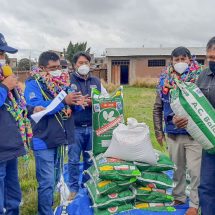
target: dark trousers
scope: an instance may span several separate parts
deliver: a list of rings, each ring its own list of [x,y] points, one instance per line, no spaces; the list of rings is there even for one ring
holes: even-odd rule
[[[203,152],[202,157],[201,173],[200,180],[199,193],[201,212],[202,210],[202,215],[215,215],[215,155],[208,154],[207,152]]]

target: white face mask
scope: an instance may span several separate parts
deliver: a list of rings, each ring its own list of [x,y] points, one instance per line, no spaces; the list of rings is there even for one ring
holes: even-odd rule
[[[181,63],[176,63],[174,66],[175,71],[180,74],[183,74],[189,66],[188,64],[184,62],[179,62]]]
[[[62,71],[60,70],[56,70],[48,72],[54,77],[60,77],[62,73]]]
[[[0,65],[3,66],[6,64],[6,60],[4,59],[0,59]]]
[[[89,73],[90,69],[88,65],[81,65],[78,69],[78,73],[81,75],[87,75]]]

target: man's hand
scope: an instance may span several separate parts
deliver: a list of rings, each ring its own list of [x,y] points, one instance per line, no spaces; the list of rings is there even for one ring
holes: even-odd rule
[[[186,128],[188,123],[188,119],[186,117],[182,117],[178,116],[175,115],[173,118],[173,122],[176,126],[178,128],[184,128],[185,129]]]
[[[41,106],[36,106],[34,109],[33,113],[35,113],[45,110],[45,108]]]
[[[161,145],[159,146],[163,147],[163,143],[166,141],[165,136],[164,134],[158,134],[160,135],[156,136],[157,142]]]
[[[2,85],[3,84],[8,87],[9,90],[11,90],[18,86],[18,81],[16,76],[15,75],[11,75],[9,76],[2,81]]]
[[[79,92],[72,92],[74,93],[69,93],[65,98],[65,103],[69,105],[78,105],[76,104],[82,100],[82,94]]]

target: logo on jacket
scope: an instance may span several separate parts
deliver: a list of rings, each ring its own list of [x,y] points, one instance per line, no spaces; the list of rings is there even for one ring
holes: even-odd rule
[[[29,95],[30,100],[31,99],[36,98],[36,94],[33,92],[32,91]]]
[[[90,85],[90,87],[91,89],[96,88],[97,88],[97,85]]]
[[[76,84],[71,84],[70,86],[72,90],[76,91],[78,89]]]

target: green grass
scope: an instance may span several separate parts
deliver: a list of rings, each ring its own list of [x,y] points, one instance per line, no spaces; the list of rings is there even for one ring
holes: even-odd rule
[[[135,118],[140,122],[145,122],[150,128],[151,132],[151,136],[152,142],[154,147],[159,150],[163,150],[156,141],[153,130],[153,125],[152,114],[153,106],[155,98],[155,89],[147,88],[124,87],[124,93],[125,119],[129,117]],[[23,205],[21,208],[21,215],[35,215],[37,211],[37,185],[35,173],[35,166],[34,159],[32,153],[30,153],[30,161],[27,169],[24,167],[23,162],[21,157],[19,164],[19,171],[21,187],[23,192]],[[56,193],[55,200],[55,207],[59,202],[59,197]]]

